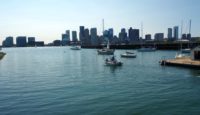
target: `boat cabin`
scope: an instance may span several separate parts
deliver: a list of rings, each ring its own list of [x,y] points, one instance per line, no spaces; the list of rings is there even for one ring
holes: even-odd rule
[[[197,47],[192,50],[191,56],[193,60],[200,60],[200,46]]]

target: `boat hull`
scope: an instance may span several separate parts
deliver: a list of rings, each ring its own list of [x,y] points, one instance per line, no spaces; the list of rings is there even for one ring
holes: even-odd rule
[[[99,55],[113,55],[114,54],[114,50],[99,50],[97,51]]]
[[[128,58],[136,58],[136,55],[131,55],[125,54],[121,54],[121,57]]]

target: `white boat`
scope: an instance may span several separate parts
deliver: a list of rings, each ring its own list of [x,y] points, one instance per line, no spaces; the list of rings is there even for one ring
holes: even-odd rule
[[[115,50],[114,49],[110,49],[109,42],[108,40],[107,47],[102,49],[97,50],[98,54],[103,55],[113,55]]]
[[[190,53],[191,51],[191,49],[189,48],[185,49],[182,49],[181,52],[184,53]]]
[[[119,61],[116,60],[114,56],[112,56],[109,60],[108,57],[105,61],[105,65],[110,66],[122,66],[123,63]]]
[[[121,54],[121,57],[128,58],[136,58],[136,54],[132,52],[127,52],[123,54]]]
[[[152,47],[143,47],[139,49],[138,48],[138,52],[152,52],[156,51],[156,48]]]
[[[81,50],[81,47],[79,46],[75,46],[71,47],[71,50]]]
[[[186,55],[181,53],[177,53],[175,57],[175,59],[180,59],[187,58],[190,57]]]

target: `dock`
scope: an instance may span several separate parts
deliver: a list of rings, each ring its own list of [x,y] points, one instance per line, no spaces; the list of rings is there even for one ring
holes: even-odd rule
[[[200,60],[193,60],[189,57],[185,57],[185,58],[171,59],[165,60],[161,60],[160,63],[162,66],[176,66],[181,67],[194,68],[198,68],[199,70],[200,66]]]

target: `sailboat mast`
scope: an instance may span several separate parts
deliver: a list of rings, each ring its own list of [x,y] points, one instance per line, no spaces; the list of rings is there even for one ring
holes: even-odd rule
[[[141,37],[143,40],[143,22],[141,22]]]
[[[102,21],[102,33],[104,36],[104,18]]]
[[[190,19],[189,28],[189,34],[191,34],[191,21]]]
[[[181,21],[181,39],[184,39],[182,38],[183,32],[183,21]]]

